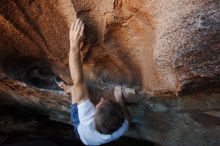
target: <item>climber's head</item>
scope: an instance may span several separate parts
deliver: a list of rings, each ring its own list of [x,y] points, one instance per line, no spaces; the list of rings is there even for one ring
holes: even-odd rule
[[[107,99],[105,99],[101,98],[101,99],[97,105],[96,106],[97,111],[95,115],[95,126],[97,131],[103,134],[110,134],[119,129],[122,125],[125,119],[124,113],[122,107],[117,103],[111,100]]]

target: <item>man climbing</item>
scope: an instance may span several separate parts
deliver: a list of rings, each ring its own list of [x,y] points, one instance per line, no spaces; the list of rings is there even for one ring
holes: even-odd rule
[[[123,135],[127,131],[129,124],[128,122],[130,118],[122,99],[122,94],[120,86],[116,87],[114,93],[115,97],[115,101],[110,100],[101,98],[101,99],[96,106],[90,101],[90,96],[86,85],[84,80],[83,73],[82,64],[80,56],[80,45],[83,40],[84,36],[84,24],[81,19],[77,19],[75,23],[73,23],[70,29],[70,42],[69,61],[69,65],[72,81],[73,79],[73,86],[67,85],[63,82],[58,83],[59,87],[63,88],[66,93],[71,93],[72,100],[71,111],[71,121],[75,129],[76,134],[82,142],[86,145],[100,145],[117,139]]]

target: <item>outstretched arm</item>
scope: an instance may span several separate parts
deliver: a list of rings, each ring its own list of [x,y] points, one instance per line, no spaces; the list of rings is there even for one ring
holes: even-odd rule
[[[87,87],[84,81],[82,65],[82,62],[80,56],[80,44],[83,39],[84,35],[84,25],[82,21],[83,20],[77,19],[75,23],[72,24],[70,31],[70,42],[69,61],[69,65],[71,76],[74,86],[71,93],[72,93],[72,98],[75,98],[75,100],[78,104],[83,101],[87,99],[88,99],[89,94],[88,93]],[[72,100],[73,102],[73,99]]]

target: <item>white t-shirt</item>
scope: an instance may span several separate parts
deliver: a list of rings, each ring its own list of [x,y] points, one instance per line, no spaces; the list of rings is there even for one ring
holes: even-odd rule
[[[107,135],[99,133],[95,128],[94,117],[96,110],[96,109],[92,102],[88,99],[77,105],[78,107],[78,112],[80,124],[79,123],[78,130],[77,128],[81,141],[86,145],[100,145],[117,139],[123,135],[128,129],[128,122],[126,119],[120,128],[118,130],[111,134]]]

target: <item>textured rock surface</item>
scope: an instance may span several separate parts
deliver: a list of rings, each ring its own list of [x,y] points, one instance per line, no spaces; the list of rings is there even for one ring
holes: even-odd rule
[[[7,145],[17,143],[22,143],[22,145],[31,145],[29,144],[24,144],[28,142],[33,142],[45,140],[52,142],[52,146],[56,145],[69,146],[85,146],[79,141],[75,141],[73,130],[71,125],[61,123],[56,121],[48,120],[48,117],[34,111],[29,108],[18,105],[17,103],[10,100],[5,100],[0,97],[0,145]],[[124,146],[130,145],[149,146],[154,146],[153,144],[147,141],[127,137],[123,137],[118,140],[104,145],[102,146],[113,146],[117,145]],[[34,145],[49,145],[44,143],[39,143]]]
[[[132,105],[130,109],[134,115],[138,115],[136,129],[140,130],[139,136],[130,132],[130,136],[152,140],[163,145],[209,145],[219,145],[219,108],[220,58],[220,0],[165,0],[161,1],[151,0],[58,0],[51,1],[43,0],[0,0],[0,90],[3,96],[13,99],[24,105],[37,109],[57,120],[68,122],[70,98],[58,89],[54,82],[55,75],[59,76],[68,83],[71,83],[68,67],[68,52],[69,48],[68,33],[71,22],[80,17],[85,21],[86,27],[85,33],[86,37],[85,44],[82,52],[85,74],[92,96],[98,97],[112,97],[114,84],[124,84],[137,90],[139,99],[142,104]],[[215,87],[215,90],[203,91],[203,89]],[[195,90],[202,91],[200,94],[192,94]],[[183,96],[186,92],[189,96]],[[182,95],[176,97],[173,95]]]

